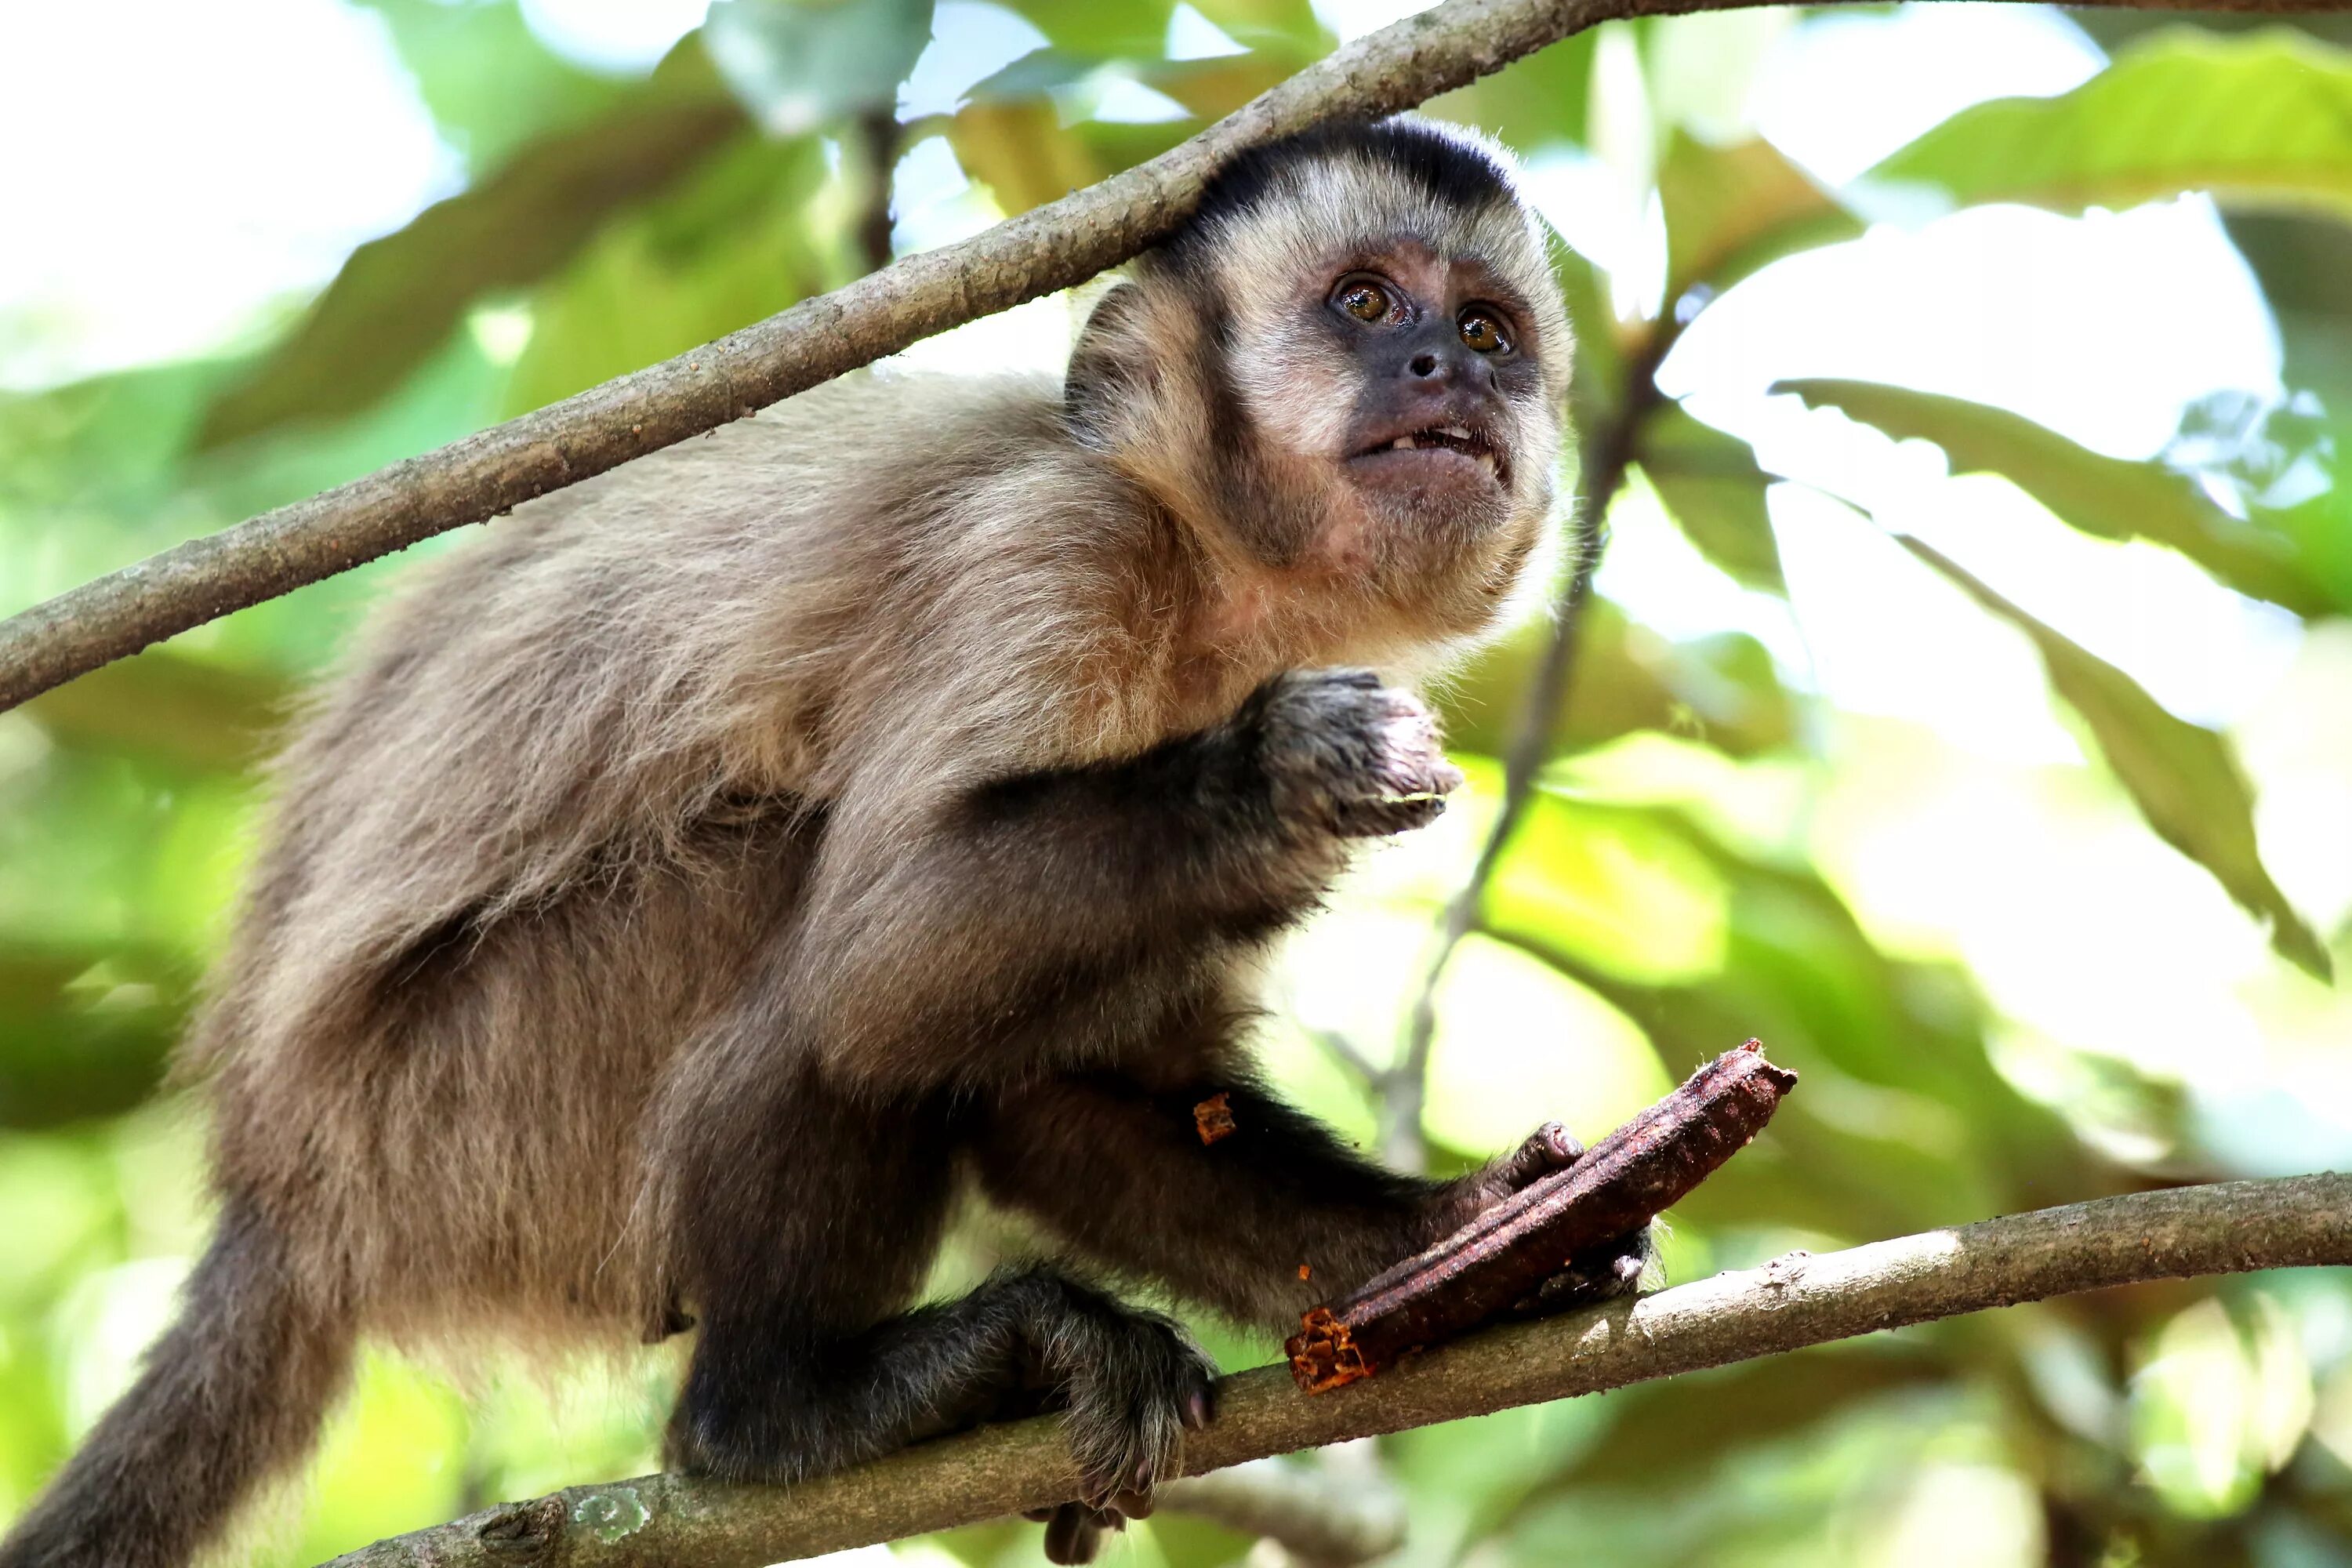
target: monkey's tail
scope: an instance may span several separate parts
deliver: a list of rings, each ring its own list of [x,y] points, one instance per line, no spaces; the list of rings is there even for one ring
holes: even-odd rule
[[[214,1241],[187,1282],[182,1315],[151,1351],[134,1386],[105,1415],[41,1499],[0,1543],[0,1568],[181,1568],[215,1535],[259,1484],[303,1457],[347,1374],[352,1340],[347,1319],[315,1301],[296,1277],[283,1240],[249,1205],[231,1200]]]

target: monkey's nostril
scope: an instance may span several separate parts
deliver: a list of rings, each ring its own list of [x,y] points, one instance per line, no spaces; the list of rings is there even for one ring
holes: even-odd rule
[[[1434,374],[1438,366],[1437,357],[1433,353],[1424,353],[1414,357],[1410,363],[1408,368],[1411,374],[1418,377],[1428,377]]]

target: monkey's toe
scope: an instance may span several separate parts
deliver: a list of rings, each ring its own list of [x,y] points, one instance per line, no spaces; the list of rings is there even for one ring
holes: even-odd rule
[[[1082,1500],[1095,1509],[1134,1518],[1149,1513],[1157,1484],[1180,1473],[1183,1432],[1204,1423],[1211,1406],[1215,1366],[1176,1324],[1154,1314],[1132,1313],[1101,1325],[1096,1342],[1068,1376],[1066,1426],[1086,1487]]]
[[[1050,1510],[1032,1510],[1028,1517],[1042,1519],[1046,1525],[1043,1550],[1047,1562],[1057,1564],[1084,1564],[1095,1562],[1108,1533],[1124,1529],[1126,1519],[1115,1510],[1096,1509],[1083,1503],[1069,1502]]]
[[[1530,1315],[1541,1315],[1596,1304],[1637,1292],[1657,1258],[1654,1226],[1645,1226],[1639,1230],[1608,1240],[1571,1256],[1564,1268],[1544,1279],[1534,1295],[1518,1304],[1518,1311]]]

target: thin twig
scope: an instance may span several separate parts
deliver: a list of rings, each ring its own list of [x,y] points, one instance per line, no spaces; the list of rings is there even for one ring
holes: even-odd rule
[[[919,254],[687,353],[223,531],[183,543],[0,621],[0,710],[152,643],[447,531],[503,514],[522,502],[727,423],[948,328],[1080,282],[1157,242],[1189,211],[1207,174],[1240,149],[1331,118],[1393,113],[1490,73],[1541,47],[1608,19],[1753,7],[1759,0],[1451,0],[1341,47],[1168,153],[959,243]],[[2304,14],[2336,10],[2334,0],[2087,0],[2123,8]]]
[[[1552,629],[1542,659],[1524,692],[1506,755],[1503,800],[1473,868],[1441,915],[1435,945],[1409,1013],[1406,1043],[1396,1067],[1377,1080],[1382,1156],[1400,1168],[1417,1171],[1426,1163],[1420,1128],[1436,1022],[1436,992],[1457,948],[1479,923],[1486,889],[1522,817],[1572,683],[1582,623],[1605,539],[1606,512],[1624,483],[1643,421],[1667,401],[1656,385],[1656,373],[1682,331],[1680,323],[1655,323],[1626,359],[1622,395],[1611,414],[1583,428],[1568,576],[1553,612]]]
[[[1176,1481],[1164,1491],[1161,1507],[1214,1521],[1243,1535],[1273,1541],[1306,1568],[1352,1568],[1389,1554],[1404,1542],[1408,1515],[1402,1497],[1376,1468],[1370,1474],[1340,1476],[1270,1458]]]
[[[1217,1420],[1187,1440],[1185,1464],[1196,1475],[1273,1455],[1617,1387],[1887,1329],[2083,1290],[2158,1279],[2269,1268],[2352,1264],[2352,1175],[2324,1174],[2196,1186],[2103,1199],[1812,1256],[1800,1254],[1597,1310],[1483,1331],[1325,1396],[1299,1394],[1286,1366],[1260,1367],[1221,1383]],[[336,1561],[341,1568],[750,1568],[991,1519],[1069,1499],[1082,1485],[1056,1422],[1049,1417],[984,1428],[910,1449],[851,1471],[788,1487],[757,1488],[666,1475],[578,1488],[380,1542]]]

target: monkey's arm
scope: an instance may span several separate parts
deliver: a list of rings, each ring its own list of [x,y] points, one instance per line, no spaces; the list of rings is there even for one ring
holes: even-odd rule
[[[1364,671],[1284,675],[1263,689],[1231,721],[1121,761],[979,782],[952,791],[892,833],[852,823],[838,829],[782,986],[806,1037],[835,1072],[891,1087],[987,1080],[1107,1060],[1144,1032],[1163,1027],[1200,967],[1276,931],[1310,910],[1342,861],[1345,839],[1411,827],[1436,814],[1454,780],[1423,710]]]
[[[1571,1161],[1580,1150],[1554,1125],[1484,1169],[1448,1182],[1407,1176],[1371,1163],[1348,1148],[1326,1127],[1247,1081],[1206,1081],[1160,1094],[1109,1074],[1055,1080],[1009,1092],[975,1145],[979,1174],[992,1197],[1040,1218],[1078,1249],[1106,1264],[1141,1273],[1238,1320],[1289,1329],[1304,1308],[1337,1294],[1454,1230],[1496,1199]],[[1234,1131],[1204,1143],[1192,1107],[1216,1092],[1225,1094]]]

